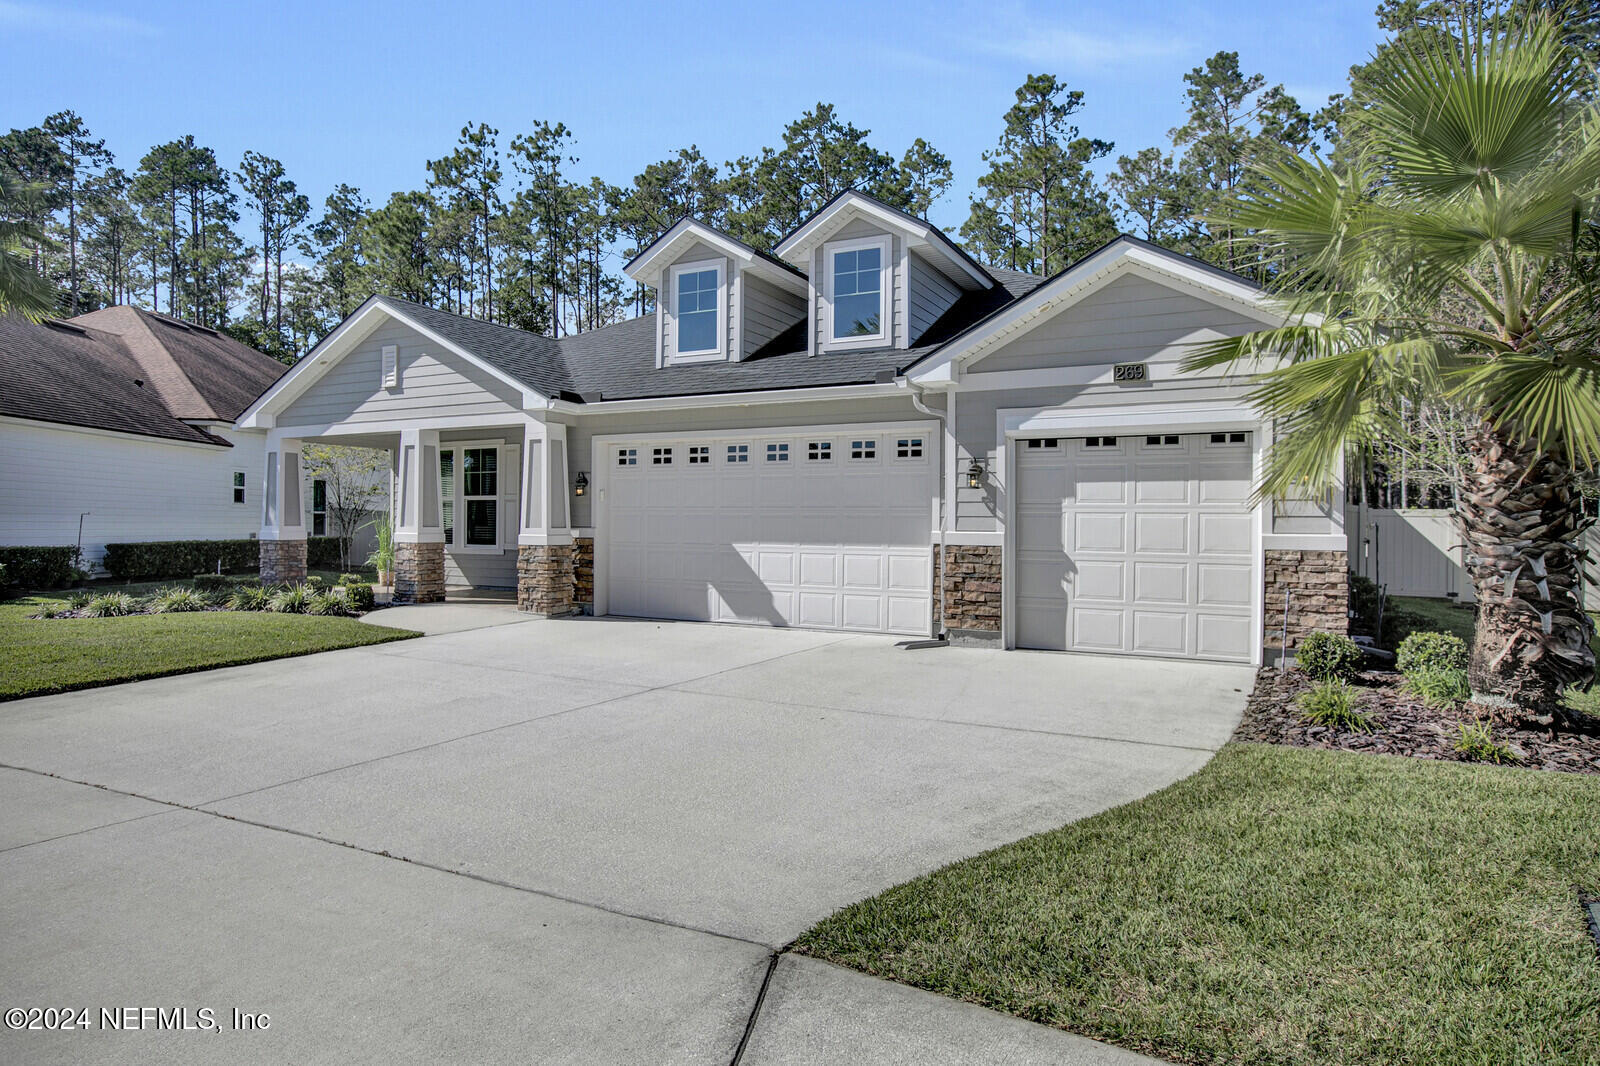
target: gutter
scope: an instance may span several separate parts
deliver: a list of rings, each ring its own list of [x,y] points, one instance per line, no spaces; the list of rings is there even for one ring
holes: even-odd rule
[[[577,416],[646,411],[662,411],[737,406],[754,406],[783,403],[897,396],[904,386],[897,382],[881,382],[850,385],[715,393],[577,403],[565,400],[550,400],[544,409],[559,413]],[[927,410],[918,404],[919,410]]]
[[[912,648],[948,646],[949,636],[945,623],[947,617],[946,604],[946,550],[944,539],[949,523],[949,512],[952,502],[946,498],[943,480],[944,469],[940,470],[940,510],[939,515],[940,541],[938,545],[938,562],[936,570],[938,581],[939,626],[937,636],[931,641],[908,642],[905,647]],[[902,376],[896,379],[895,385],[909,390],[909,397],[914,407],[923,414],[938,420],[943,438],[948,412],[937,411],[927,406],[922,399],[925,388]],[[942,461],[941,468],[947,468],[948,464]]]

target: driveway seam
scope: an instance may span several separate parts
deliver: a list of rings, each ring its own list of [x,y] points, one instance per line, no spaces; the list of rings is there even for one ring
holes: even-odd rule
[[[79,836],[102,829],[125,825],[137,821],[173,814],[174,810],[161,810],[89,827],[71,832],[1,848],[0,855],[25,848]],[[101,787],[65,778],[56,779],[92,788]],[[25,768],[7,766],[3,768],[32,773],[39,773]],[[160,801],[146,800],[151,803]],[[147,797],[137,797],[143,799]],[[120,793],[126,795],[132,794]]]
[[[1170,743],[1067,732],[1030,727],[989,724],[960,719],[932,718],[895,712],[867,710],[808,702],[803,703],[766,697],[745,697],[680,686],[669,686],[675,690],[690,694],[737,700],[742,699],[779,706],[812,708],[840,713],[918,722],[934,725],[946,725],[1097,741],[1138,746],[1209,753],[1215,753],[1219,748],[1176,743]]]
[[[781,959],[787,953],[787,948],[780,948],[772,953],[747,1020],[743,1033],[730,1062],[730,1066],[740,1066],[757,1024],[768,990]]]
[[[779,947],[732,934],[649,915],[636,913],[547,890],[532,887],[393,853],[385,849],[375,849],[302,830],[212,810],[200,805],[194,805],[114,788],[27,767],[0,763],[0,769],[8,769],[75,784],[167,806],[173,810],[141,816],[130,821],[183,811],[297,837],[493,886],[590,909],[615,916],[712,937],[762,949],[772,953],[780,951]],[[124,823],[117,822],[62,836],[69,837]]]

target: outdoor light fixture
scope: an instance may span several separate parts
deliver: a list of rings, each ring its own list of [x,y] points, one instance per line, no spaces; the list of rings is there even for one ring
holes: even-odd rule
[[[967,479],[968,487],[974,489],[982,488],[982,479],[985,471],[982,463],[975,460],[968,469],[967,474]]]
[[[574,495],[581,497],[586,495],[588,484],[588,478],[586,473],[580,472],[577,476],[574,487]]]

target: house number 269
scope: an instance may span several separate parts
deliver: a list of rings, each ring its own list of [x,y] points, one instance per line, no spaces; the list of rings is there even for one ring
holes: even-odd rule
[[[1115,364],[1113,368],[1114,382],[1130,382],[1143,381],[1147,379],[1146,365],[1142,363]]]

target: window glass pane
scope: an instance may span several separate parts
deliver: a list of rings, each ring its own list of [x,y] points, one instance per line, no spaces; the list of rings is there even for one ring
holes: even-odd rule
[[[690,353],[713,350],[717,347],[717,313],[714,307],[710,310],[681,314],[678,319],[679,334],[677,351]]]
[[[454,497],[454,451],[446,450],[440,452],[441,474],[441,498],[450,499]]]
[[[857,257],[856,267],[857,271],[878,271],[880,267],[880,248],[876,247],[862,248],[856,253]]]
[[[880,316],[879,293],[875,292],[841,297],[836,296],[833,305],[833,334],[835,338],[873,335],[880,332]]]
[[[493,546],[497,540],[497,501],[490,499],[479,500],[475,499],[466,501],[465,510],[466,523],[465,540],[466,545]]]
[[[881,332],[881,249],[875,247],[834,254],[833,319],[832,333],[834,338],[872,335]]]
[[[453,501],[447,499],[442,502],[442,518],[444,534],[444,543],[453,544]]]
[[[498,449],[493,448],[465,449],[462,456],[463,496],[492,496],[497,494],[497,478],[496,474]]]
[[[319,479],[313,481],[313,509],[319,511],[326,509],[326,481]]]

